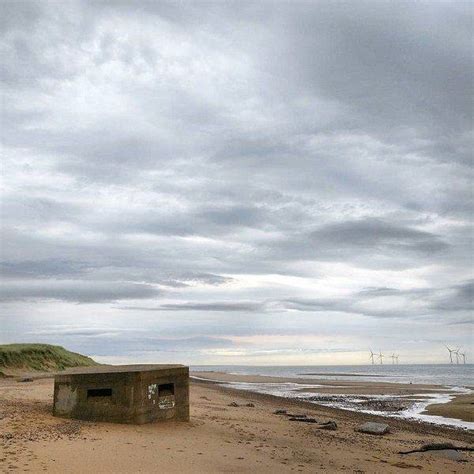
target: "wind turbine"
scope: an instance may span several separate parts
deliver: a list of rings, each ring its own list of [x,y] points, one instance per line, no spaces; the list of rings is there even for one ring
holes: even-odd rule
[[[373,353],[371,349],[369,349],[370,353],[369,359],[370,357],[372,364],[373,366],[375,362],[374,363],[374,358],[375,354]]]
[[[456,356],[456,364],[459,364],[459,358],[460,352],[459,354],[460,348],[460,347],[455,351],[454,352]]]
[[[447,346],[445,346],[449,352],[450,359],[450,363],[453,364],[453,360],[452,355],[454,353],[456,353],[456,351],[452,349],[451,349]]]
[[[379,355],[378,355],[380,362],[381,366],[383,363],[383,359],[384,355],[381,352],[379,348]]]
[[[466,356],[464,351],[463,353],[459,353],[459,355],[463,357],[463,364],[466,364]]]
[[[392,365],[395,364],[396,355],[394,353],[390,356],[392,360]]]
[[[396,363],[398,366],[399,362],[399,355],[397,355],[395,356],[396,360]]]

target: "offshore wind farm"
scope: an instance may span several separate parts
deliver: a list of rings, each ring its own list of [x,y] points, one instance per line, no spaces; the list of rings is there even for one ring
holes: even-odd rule
[[[461,347],[456,348],[458,349],[453,349],[445,345],[446,349],[448,350],[449,356],[450,364],[455,364],[459,365],[460,363],[462,364],[466,364],[466,355],[465,351],[461,353]],[[455,357],[455,359],[453,359],[453,353]]]
[[[373,365],[377,364],[376,363],[375,359],[377,358],[379,362],[380,365],[383,365],[383,359],[387,357],[391,359],[392,361],[392,365],[399,364],[399,355],[394,353],[388,356],[384,355],[380,349],[378,354],[376,354],[371,350],[373,349],[369,349],[369,358],[372,364]]]
[[[391,365],[398,365],[400,355],[393,352],[389,355],[384,355],[380,349],[378,353],[374,353],[372,349],[369,349],[369,360],[373,366],[377,364],[384,365],[383,359],[391,359]],[[445,345],[449,355],[449,364],[464,365],[466,364],[466,352],[461,350],[461,346],[456,349],[450,348],[449,346]]]

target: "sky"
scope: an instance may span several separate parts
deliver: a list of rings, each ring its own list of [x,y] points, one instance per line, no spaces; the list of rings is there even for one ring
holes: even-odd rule
[[[296,2],[36,1],[0,0],[0,46],[2,174],[0,231],[1,290],[0,343],[39,342],[58,344],[108,363],[139,362],[206,364],[295,365],[369,363],[369,350],[400,354],[400,363],[449,362],[446,345],[462,348],[473,361],[473,199],[472,6],[469,2],[329,1]]]

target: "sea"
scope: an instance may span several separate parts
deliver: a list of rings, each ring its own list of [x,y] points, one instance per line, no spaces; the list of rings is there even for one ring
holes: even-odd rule
[[[378,365],[336,366],[253,366],[221,365],[192,366],[190,371],[202,371],[223,372],[241,375],[257,375],[300,379],[314,379],[317,387],[317,380],[333,381],[336,388],[338,381],[357,381],[436,385],[445,390],[434,389],[427,394],[403,395],[397,396],[393,395],[327,394],[315,394],[315,385],[305,385],[304,380],[300,383],[290,382],[268,383],[226,382],[221,385],[243,390],[300,399],[322,405],[336,407],[342,409],[386,416],[411,419],[430,423],[457,427],[463,429],[474,430],[474,423],[457,419],[425,414],[425,408],[431,404],[448,403],[457,395],[474,393],[474,364],[439,364],[435,365],[377,364]],[[312,390],[305,392],[305,388]]]

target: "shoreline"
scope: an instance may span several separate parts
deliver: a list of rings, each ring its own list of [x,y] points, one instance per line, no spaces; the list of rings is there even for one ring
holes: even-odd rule
[[[290,377],[273,377],[258,375],[249,375],[212,371],[195,371],[190,374],[197,381],[211,381],[224,387],[257,393],[271,394],[285,398],[305,400],[320,406],[332,407],[351,412],[357,412],[396,419],[412,419],[431,424],[454,426],[458,429],[474,430],[474,415],[471,407],[474,402],[474,395],[470,388],[454,388],[438,385],[410,384],[387,382],[309,379]]]

